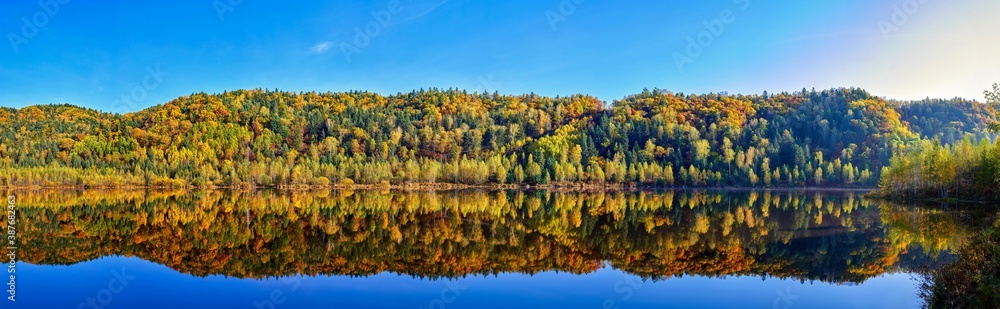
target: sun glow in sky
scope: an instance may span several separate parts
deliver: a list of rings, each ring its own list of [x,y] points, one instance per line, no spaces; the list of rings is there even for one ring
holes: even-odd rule
[[[1000,80],[998,0],[864,0],[778,1],[744,0],[686,1],[515,0],[511,1],[438,0],[306,1],[220,0],[159,2],[42,0],[5,2],[0,13],[0,30],[6,40],[0,46],[0,105],[18,107],[36,104],[67,103],[116,112],[134,111],[192,93],[258,88],[298,91],[338,91],[361,90],[392,93],[432,87],[549,95],[590,94],[609,101],[652,87],[691,93],[715,92],[748,93],[795,91],[803,88],[862,87],[879,96],[900,99],[932,97],[982,99],[982,91]]]

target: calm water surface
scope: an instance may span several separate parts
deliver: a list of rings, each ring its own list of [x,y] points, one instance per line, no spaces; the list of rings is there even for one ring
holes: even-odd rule
[[[16,308],[669,308],[917,308],[921,305],[914,273],[950,260],[956,247],[975,230],[965,224],[970,214],[908,207],[863,199],[860,193],[776,192],[652,192],[612,193],[489,192],[412,193],[359,191],[288,194],[269,192],[237,193],[215,192],[19,192],[20,249]]]

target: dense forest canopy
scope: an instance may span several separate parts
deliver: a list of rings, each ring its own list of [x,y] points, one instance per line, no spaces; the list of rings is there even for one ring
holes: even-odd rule
[[[880,186],[881,194],[891,197],[914,198],[953,198],[957,196],[963,199],[982,200],[1000,200],[1000,141],[994,140],[986,132],[1000,132],[1000,124],[994,120],[973,120],[980,115],[973,109],[986,108],[995,109],[1000,103],[1000,84],[996,84],[992,91],[986,91],[987,105],[977,104],[957,104],[959,111],[946,112],[934,107],[914,105],[909,108],[925,110],[929,113],[942,116],[930,121],[926,115],[921,121],[939,129],[938,139],[932,141],[924,140],[911,146],[908,152],[895,156],[884,170]],[[958,141],[950,137],[952,131],[969,122],[982,123],[987,125],[988,131],[974,130],[984,137],[976,142],[969,139]],[[946,126],[939,122],[950,119],[954,125]]]
[[[858,89],[842,89],[754,95],[707,94],[695,95],[652,89],[609,103],[590,96],[545,97],[533,94],[509,95],[434,89],[385,96],[372,92],[296,93],[255,89],[212,94],[198,93],[130,114],[111,114],[69,105],[49,105],[0,110],[0,186],[167,187],[273,187],[303,185],[511,184],[524,185],[624,184],[646,186],[875,186],[889,160],[920,139],[935,139],[947,143],[988,136],[987,127],[997,119],[995,107],[962,100],[888,101]]]

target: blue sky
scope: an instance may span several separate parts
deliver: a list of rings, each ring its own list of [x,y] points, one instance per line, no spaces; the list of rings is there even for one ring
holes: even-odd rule
[[[609,102],[655,86],[677,92],[761,93],[847,86],[863,87],[876,95],[902,99],[957,96],[979,99],[991,83],[1000,82],[1000,62],[996,56],[999,2],[990,0],[847,0],[789,1],[737,0],[699,1],[514,0],[508,1],[443,0],[305,1],[221,0],[184,1],[118,1],[41,0],[4,2],[0,15],[0,33],[6,34],[0,49],[0,105],[18,107],[35,104],[68,103],[115,112],[134,111],[195,92],[210,92],[257,87],[295,91],[333,91],[366,90],[393,93],[433,87],[550,95],[591,94]]]

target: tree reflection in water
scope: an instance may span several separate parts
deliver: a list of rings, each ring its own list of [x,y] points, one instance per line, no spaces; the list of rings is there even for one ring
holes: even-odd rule
[[[959,249],[956,260],[939,268],[929,270],[923,274],[920,289],[926,308],[946,308],[950,309],[969,308],[1000,308],[1000,232],[997,228],[999,221],[992,224],[984,226],[982,233],[971,237],[966,244]]]
[[[593,272],[606,265],[649,279],[665,279],[677,276],[761,276],[840,283],[859,283],[884,273],[905,272],[946,260],[966,236],[975,233],[962,224],[962,215],[936,210],[906,207],[868,200],[855,193],[777,192],[715,192],[707,191],[586,193],[505,191],[419,192],[362,192],[340,191],[316,193],[242,192],[109,192],[105,191],[63,192],[20,192],[22,236],[24,262],[36,264],[72,264],[112,255],[135,256],[195,276],[222,275],[243,278],[330,275],[366,276],[386,272],[429,278],[444,278],[512,272],[532,274],[552,270],[579,274]]]

